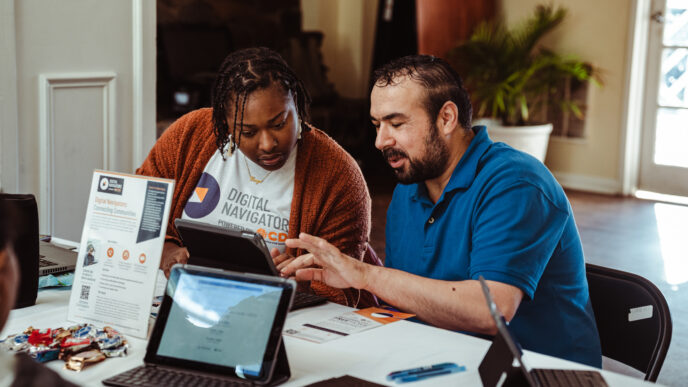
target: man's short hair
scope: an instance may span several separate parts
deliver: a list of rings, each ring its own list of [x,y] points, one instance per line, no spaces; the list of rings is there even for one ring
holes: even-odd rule
[[[376,86],[382,87],[397,83],[399,77],[408,77],[424,86],[426,93],[426,97],[424,103],[426,111],[431,119],[436,119],[442,106],[448,101],[455,103],[458,109],[460,125],[467,130],[471,128],[472,116],[472,108],[469,96],[458,73],[445,61],[437,57],[426,55],[409,55],[392,61],[374,71],[371,89]]]

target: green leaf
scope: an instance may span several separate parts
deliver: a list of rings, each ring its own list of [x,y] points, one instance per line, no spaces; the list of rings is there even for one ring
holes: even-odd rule
[[[521,116],[523,120],[524,121],[528,121],[529,117],[528,105],[526,99],[524,95],[521,95],[520,102],[521,112]]]
[[[532,15],[508,29],[503,19],[487,22],[481,22],[473,31],[469,39],[459,43],[449,53],[448,57],[451,64],[462,76],[478,107],[476,114],[480,116],[487,114],[494,117],[499,117],[508,122],[527,122],[532,116],[531,112],[539,108],[546,102],[550,105],[582,117],[582,109],[559,92],[568,79],[573,79],[577,82],[589,82],[599,87],[602,85],[600,70],[588,63],[570,55],[561,55],[540,45],[542,38],[560,25],[567,15],[566,9],[549,5],[538,5]]]
[[[583,119],[583,113],[580,109],[579,106],[574,103],[572,103],[570,107],[571,110],[577,118],[582,119]]]

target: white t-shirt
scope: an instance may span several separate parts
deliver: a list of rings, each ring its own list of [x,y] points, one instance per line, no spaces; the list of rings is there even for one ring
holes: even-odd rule
[[[280,169],[270,172],[250,160],[238,149],[224,160],[218,149],[207,164],[192,194],[186,204],[182,215],[182,219],[191,219],[232,229],[253,231],[262,235],[269,248],[277,247],[281,252],[285,252],[285,243],[288,233],[291,205],[293,193],[297,147],[291,153],[287,161]]]

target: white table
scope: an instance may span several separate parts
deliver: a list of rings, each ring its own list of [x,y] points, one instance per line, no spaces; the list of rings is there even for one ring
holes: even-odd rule
[[[284,337],[292,378],[283,386],[301,386],[322,380],[347,374],[382,384],[389,384],[384,377],[392,371],[444,362],[454,362],[467,368],[466,372],[428,379],[407,385],[412,387],[454,385],[480,386],[478,367],[491,342],[482,339],[407,321],[401,321],[363,332],[320,344],[313,343],[290,337]],[[52,328],[74,325],[66,320],[69,290],[46,290],[39,292],[36,306],[11,311],[9,319],[0,337],[22,331],[31,325],[35,328]],[[57,360],[46,364],[67,379],[84,386],[99,386],[105,378],[142,364],[147,341],[127,336],[130,346],[129,356],[122,358],[112,358],[78,372],[63,369],[64,362]],[[318,322],[351,309],[340,305],[329,303],[318,307],[302,309],[289,314],[286,326],[297,326],[306,322]],[[568,361],[526,351],[524,360],[530,367],[573,369],[591,369],[589,367]],[[607,371],[601,371],[609,386],[633,387],[653,384]]]

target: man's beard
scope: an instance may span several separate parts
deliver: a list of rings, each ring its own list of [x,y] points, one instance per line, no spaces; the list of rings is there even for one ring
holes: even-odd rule
[[[389,148],[383,150],[383,155],[388,161],[390,157],[405,158],[408,160],[408,168],[401,167],[393,169],[400,183],[405,184],[417,183],[433,179],[441,175],[448,164],[449,154],[449,147],[440,139],[438,127],[434,123],[425,137],[425,153],[418,159],[413,159],[409,157],[407,153],[399,149]]]

